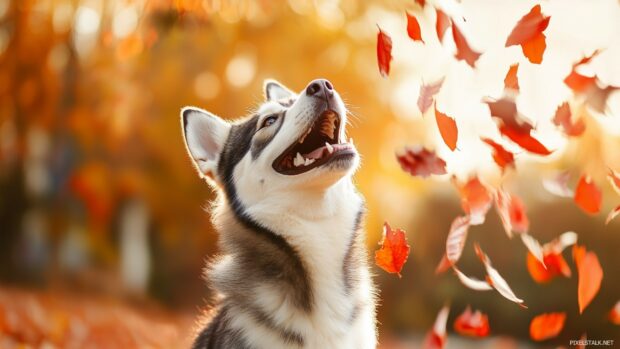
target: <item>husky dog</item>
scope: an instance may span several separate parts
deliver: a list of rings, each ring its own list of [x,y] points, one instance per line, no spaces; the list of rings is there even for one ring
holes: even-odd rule
[[[215,308],[194,342],[194,348],[274,349],[279,348],[348,348],[363,349],[376,347],[374,290],[368,267],[364,233],[361,228],[364,211],[363,199],[354,187],[351,177],[359,164],[359,156],[352,142],[347,142],[345,127],[347,123],[344,103],[329,81],[317,78],[297,95],[276,81],[269,80],[264,83],[265,102],[249,117],[230,123],[204,110],[193,107],[183,108],[181,114],[185,143],[190,156],[201,177],[205,178],[217,189],[218,197],[212,208],[212,219],[219,233],[219,245],[223,255],[210,263],[205,273],[207,279],[217,294]]]

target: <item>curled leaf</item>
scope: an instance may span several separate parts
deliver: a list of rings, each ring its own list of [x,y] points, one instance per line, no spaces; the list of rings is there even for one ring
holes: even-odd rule
[[[379,32],[377,35],[377,48],[376,46],[377,53],[378,65],[381,76],[385,78],[389,75],[392,56],[391,52],[392,50],[392,41],[389,35],[385,34],[379,27]]]
[[[487,315],[482,313],[478,310],[473,313],[468,305],[463,313],[457,317],[454,324],[454,328],[456,332],[462,335],[479,338],[488,336],[490,332],[488,317]]]
[[[488,138],[481,138],[482,141],[488,145],[493,148],[493,158],[496,164],[503,170],[508,167],[514,167],[514,154],[511,152],[506,150],[503,146]]]
[[[490,260],[487,255],[483,252],[478,244],[475,244],[474,246],[477,255],[484,265],[487,273],[487,282],[494,288],[503,296],[507,299],[518,304],[525,308],[524,301],[516,296],[506,281],[492,265]]]
[[[473,290],[480,291],[486,291],[494,289],[487,281],[473,278],[466,275],[456,268],[452,268],[463,285]]]
[[[580,119],[575,122],[571,121],[571,111],[568,102],[565,102],[557,108],[553,121],[554,124],[562,128],[565,134],[569,136],[580,136],[584,132],[586,127],[583,119]]]
[[[442,349],[445,347],[447,334],[446,331],[446,326],[449,314],[449,307],[446,305],[439,311],[432,329],[427,335],[423,347],[425,349]]]
[[[502,188],[495,191],[495,198],[496,208],[508,237],[512,237],[512,233],[513,231],[520,234],[524,234],[528,232],[529,228],[529,220],[525,211],[525,206],[521,200],[516,195],[505,192]]]
[[[521,18],[508,37],[505,46],[508,47],[514,45],[521,45],[523,53],[527,57],[529,61],[536,64],[540,64],[546,47],[546,38],[543,32],[547,27],[551,17],[542,15],[540,5],[535,5],[530,11],[530,12]]]
[[[446,258],[451,264],[455,264],[461,256],[467,237],[469,226],[469,216],[460,216],[455,219],[451,225],[450,230],[446,242]]]
[[[492,204],[493,199],[486,186],[481,183],[478,177],[473,177],[464,185],[460,185],[454,181],[459,191],[461,198],[461,204],[463,209],[470,217],[470,225],[478,225],[484,223],[486,215]]]
[[[616,207],[611,211],[610,211],[606,219],[605,223],[606,225],[608,224],[616,217],[620,214],[620,205]]]

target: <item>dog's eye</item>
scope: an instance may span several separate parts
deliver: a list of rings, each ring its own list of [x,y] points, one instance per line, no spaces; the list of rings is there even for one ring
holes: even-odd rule
[[[263,121],[260,127],[261,129],[272,125],[277,121],[278,117],[277,115],[267,116]]]

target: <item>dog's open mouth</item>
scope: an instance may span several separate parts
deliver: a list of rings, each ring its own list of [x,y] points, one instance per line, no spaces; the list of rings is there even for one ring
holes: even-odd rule
[[[318,117],[308,130],[304,133],[274,161],[273,167],[277,172],[288,175],[295,175],[303,173],[337,159],[347,157],[353,157],[355,154],[355,150],[352,144],[341,141],[341,119],[337,112],[330,110],[326,110]]]

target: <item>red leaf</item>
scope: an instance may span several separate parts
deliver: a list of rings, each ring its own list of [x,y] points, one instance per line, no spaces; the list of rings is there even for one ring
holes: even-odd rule
[[[434,101],[434,97],[440,90],[444,80],[443,78],[436,82],[429,85],[423,85],[421,86],[417,103],[419,109],[421,113],[425,113]]]
[[[602,194],[600,190],[597,185],[593,182],[589,176],[583,175],[580,179],[576,188],[575,193],[574,200],[577,205],[584,211],[592,215],[596,214],[600,212],[602,199]]]
[[[456,123],[454,119],[439,111],[435,105],[435,113],[437,125],[443,140],[446,145],[453,151],[456,149],[456,145],[458,138],[458,129]]]
[[[519,65],[518,63],[516,64],[511,65],[508,71],[504,80],[504,85],[506,89],[510,89],[517,90],[517,92],[520,88],[518,82],[518,78],[517,74]]]
[[[585,130],[585,124],[582,118],[577,121],[578,122],[573,123],[571,119],[571,111],[568,102],[565,102],[557,108],[553,121],[554,124],[562,128],[565,133],[569,136],[578,136],[582,134]]]
[[[442,11],[438,9],[436,9],[436,28],[437,36],[440,42],[442,42],[446,31],[451,24],[451,21],[449,17]]]
[[[427,334],[423,347],[425,349],[444,349],[446,342],[446,327],[447,321],[449,314],[449,306],[444,306],[439,312],[436,319],[432,330]]]
[[[478,177],[474,177],[468,181],[465,185],[461,186],[455,182],[461,197],[461,204],[463,209],[470,217],[470,225],[478,225],[484,223],[486,215],[492,204],[493,198],[485,186],[479,181]]]
[[[506,42],[505,47],[508,47],[514,45],[521,45],[524,55],[533,63],[538,64],[542,62],[542,58],[546,47],[545,36],[543,32],[547,27],[550,20],[549,16],[546,17],[542,15],[540,5],[536,5],[531,9],[529,13],[522,17],[513,29]]]
[[[475,62],[477,61],[481,54],[473,50],[469,45],[466,39],[462,33],[458,28],[454,22],[452,25],[452,32],[457,51],[455,57],[459,60],[465,60],[473,69],[475,66]]]
[[[488,138],[481,138],[482,141],[487,144],[493,148],[493,158],[495,162],[503,171],[507,167],[514,167],[514,154],[508,151],[501,145]]]
[[[507,299],[518,304],[524,308],[523,300],[517,297],[509,286],[506,281],[492,265],[490,260],[486,254],[481,250],[480,246],[476,243],[474,246],[477,255],[484,265],[487,273],[487,282],[494,288],[503,296]]]
[[[428,177],[430,175],[442,175],[447,173],[445,168],[446,164],[444,160],[438,157],[435,153],[430,151],[427,149],[420,146],[410,147],[406,148],[404,154],[397,154],[397,159],[403,170],[408,173],[414,176]]]
[[[392,230],[388,223],[385,221],[383,231],[383,237],[381,243],[381,248],[375,252],[375,261],[377,265],[389,273],[396,273],[400,278],[401,276],[400,272],[408,257],[410,249],[409,245],[407,243],[404,231],[400,229]]]
[[[479,338],[488,336],[490,331],[489,323],[487,315],[482,313],[478,310],[474,312],[472,312],[470,307],[468,306],[462,314],[458,316],[454,323],[454,327],[455,331],[462,335],[473,337],[479,337]]]
[[[422,38],[420,26],[416,17],[411,15],[408,13],[406,13],[407,21],[407,32],[410,38],[414,40],[415,41],[420,41],[424,43],[424,41]]]
[[[586,253],[577,257],[576,261],[579,278],[578,285],[578,297],[580,315],[594,298],[598,292],[603,278],[603,271],[596,254],[590,251],[586,251]]]
[[[558,276],[570,277],[572,274],[569,266],[562,254],[548,251],[543,246],[543,258],[544,264],[541,263],[532,253],[528,252],[526,262],[528,270],[533,280],[539,283],[545,283]]]
[[[443,273],[452,267],[452,264],[448,259],[445,253],[444,253],[441,260],[440,261],[436,267],[435,272],[436,275],[442,274]]]
[[[605,114],[607,110],[607,101],[610,95],[616,91],[620,90],[620,88],[613,86],[607,86],[605,87],[599,86],[599,83],[593,83],[585,92],[585,100],[588,106],[599,113]]]
[[[529,123],[523,120],[518,120],[518,113],[515,102],[512,100],[507,98],[503,98],[496,101],[486,101],[489,107],[492,116],[500,120],[499,131],[506,137],[510,139],[524,149],[539,155],[548,155],[552,153],[546,147],[533,137],[530,134],[533,128]]]
[[[498,189],[495,194],[496,208],[503,224],[505,230],[508,236],[511,237],[513,231],[523,235],[529,231],[529,220],[525,212],[525,207],[521,199],[515,195],[508,193],[501,189]]]
[[[556,337],[562,331],[566,317],[566,313],[560,312],[562,313],[547,313],[536,316],[530,323],[530,336],[533,340],[537,341],[541,341],[552,338]]]
[[[610,223],[614,218],[620,214],[620,205],[616,207],[611,211],[610,211],[606,219],[605,223],[606,225]]]
[[[426,3],[426,0],[416,0],[414,1],[422,7],[424,7]]]
[[[565,84],[575,92],[577,93],[582,92],[586,90],[596,82],[596,76],[589,77],[579,74],[576,70],[578,66],[589,63],[600,51],[596,49],[590,56],[586,56],[579,61],[574,64],[573,65],[571,72],[564,80]]]
[[[608,317],[611,322],[616,325],[620,325],[620,301],[618,301],[609,313],[609,315]]]
[[[611,184],[614,190],[620,195],[620,174],[609,168],[609,172],[607,177]]]
[[[461,256],[467,237],[469,226],[469,222],[470,220],[468,216],[460,216],[455,219],[451,225],[450,230],[446,242],[446,258],[452,265],[456,264]]]
[[[392,58],[392,53],[391,55],[392,47],[392,41],[389,35],[385,34],[379,27],[379,32],[377,36],[377,54],[379,70],[382,77],[388,77],[390,70],[390,65]]]

